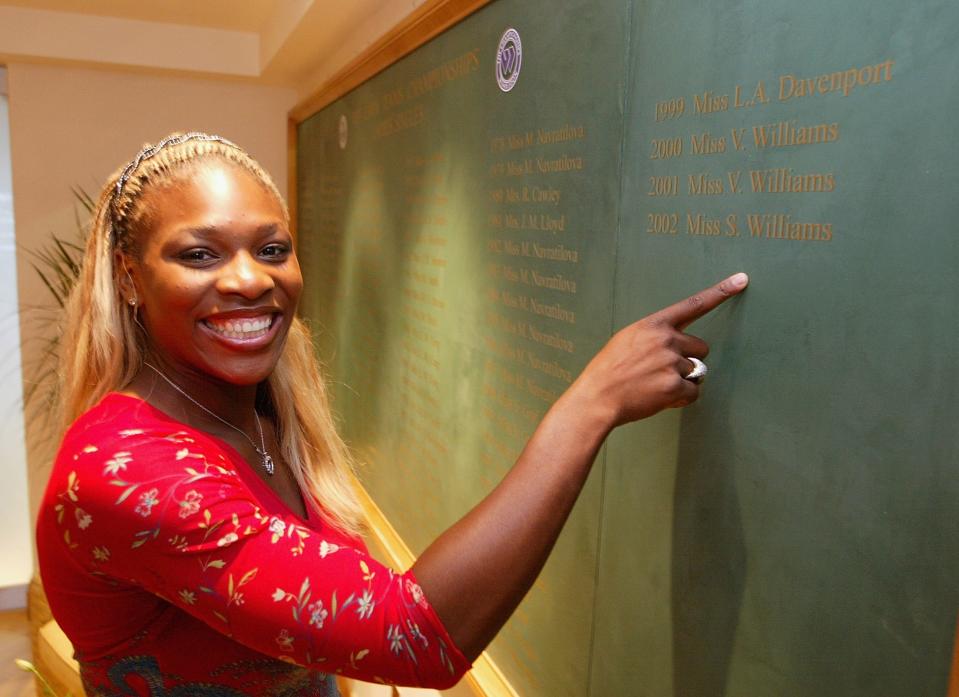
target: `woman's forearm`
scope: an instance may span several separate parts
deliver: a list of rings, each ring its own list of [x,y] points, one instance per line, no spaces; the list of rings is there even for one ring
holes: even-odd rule
[[[596,455],[611,426],[611,420],[575,385],[547,413],[512,469],[485,499],[429,546],[413,568],[424,591],[459,648],[471,661],[483,650],[522,599],[543,566],[585,482]]]

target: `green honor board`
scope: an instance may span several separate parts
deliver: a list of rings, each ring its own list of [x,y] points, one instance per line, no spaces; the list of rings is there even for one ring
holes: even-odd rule
[[[945,0],[914,2],[733,2],[494,2],[300,124],[298,132],[299,253],[308,287],[303,305],[335,384],[335,405],[347,438],[364,463],[360,479],[399,533],[416,553],[479,500],[506,472],[544,412],[616,329],[740,269],[751,274],[751,289],[690,329],[711,343],[710,372],[699,403],[614,432],[540,580],[491,647],[490,655],[521,695],[727,697],[945,696],[959,602],[959,482],[955,362],[959,192],[956,140],[959,109],[959,6]]]

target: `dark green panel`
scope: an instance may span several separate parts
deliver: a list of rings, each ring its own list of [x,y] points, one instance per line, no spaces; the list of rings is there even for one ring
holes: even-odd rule
[[[711,371],[701,402],[680,414],[667,414],[615,434],[609,446],[592,694],[628,695],[819,697],[944,695],[959,599],[959,483],[955,429],[959,406],[950,365],[957,340],[957,136],[959,6],[952,2],[702,2],[653,0],[637,4],[633,23],[615,318],[619,325],[738,269],[751,273],[748,294],[693,329],[712,342]],[[873,83],[832,92],[832,72],[872,67],[859,75]],[[680,156],[652,160],[654,141],[678,138],[684,147]],[[684,115],[657,122],[657,102],[684,97]],[[694,95],[727,95],[729,108],[698,112]],[[801,224],[790,228],[750,231],[749,215]],[[736,108],[736,86],[748,101],[763,80],[769,102]],[[758,147],[762,129],[792,134],[782,147]],[[749,172],[764,173],[763,183],[786,191],[758,193]],[[795,97],[796,79],[813,78],[811,96]],[[652,226],[676,214],[676,234]],[[739,193],[729,188],[729,172],[743,172]],[[704,225],[696,228],[697,218],[720,221],[716,236]],[[745,129],[742,150],[732,141],[732,129]],[[738,237],[725,222],[736,215]]]
[[[959,444],[951,426],[959,414],[951,351],[959,339],[955,312],[959,165],[954,154],[959,110],[959,6],[945,0],[787,4],[784,0],[565,2],[499,0],[303,123],[299,132],[300,255],[308,283],[303,309],[319,330],[320,349],[334,376],[336,405],[348,438],[366,464],[361,478],[381,507],[416,553],[477,501],[505,473],[548,405],[615,328],[741,268],[753,278],[748,292],[693,328],[712,343],[710,376],[699,404],[621,429],[612,439],[539,582],[490,650],[521,695],[646,695],[653,697],[943,696],[959,597]],[[503,94],[492,79],[496,45],[507,26],[520,30],[524,65],[515,89]],[[339,145],[341,119],[348,125],[345,147]]]
[[[508,470],[545,411],[604,342],[612,322],[612,268],[618,209],[622,108],[615,96],[624,90],[626,5],[567,2],[560,14],[547,2],[499,2],[485,9],[300,125],[300,252],[308,289],[304,312],[325,330],[320,346],[337,382],[336,403],[347,437],[364,461],[363,482],[400,534],[417,553],[489,491]],[[492,657],[522,695],[582,695],[588,690],[589,649],[599,534],[601,479],[597,475],[586,489],[540,580],[491,648]],[[504,94],[494,80],[494,60],[501,35],[510,26],[521,32],[523,66],[516,87]],[[588,54],[570,50],[570,26]],[[347,118],[347,145],[338,144],[341,116]]]

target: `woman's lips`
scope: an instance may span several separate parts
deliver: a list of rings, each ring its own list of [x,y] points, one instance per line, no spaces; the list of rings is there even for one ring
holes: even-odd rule
[[[258,347],[271,341],[281,323],[281,314],[263,314],[258,316],[226,318],[209,318],[202,320],[201,325],[220,340],[231,345],[242,346],[247,348]]]

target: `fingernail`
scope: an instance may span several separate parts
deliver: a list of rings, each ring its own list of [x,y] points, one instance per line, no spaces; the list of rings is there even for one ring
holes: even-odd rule
[[[747,274],[741,272],[734,275],[729,279],[732,286],[736,288],[742,288],[747,285],[749,280]]]

